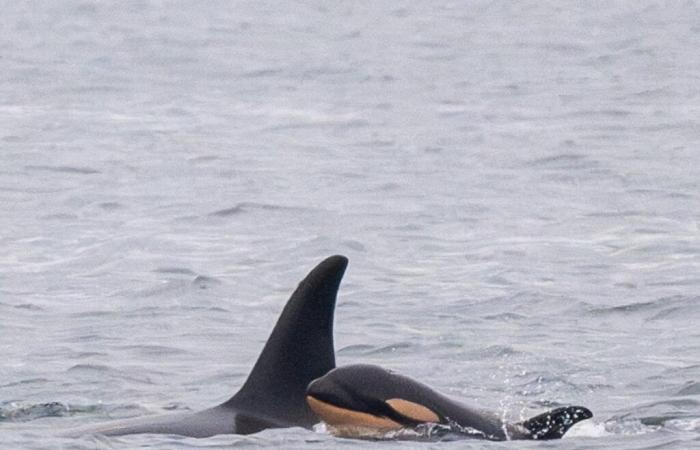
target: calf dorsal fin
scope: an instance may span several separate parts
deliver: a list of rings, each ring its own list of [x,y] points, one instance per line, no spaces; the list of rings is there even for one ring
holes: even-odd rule
[[[529,419],[519,424],[530,432],[529,439],[542,440],[559,439],[566,433],[571,426],[583,420],[591,418],[593,415],[589,409],[579,406],[569,406],[555,409]]]

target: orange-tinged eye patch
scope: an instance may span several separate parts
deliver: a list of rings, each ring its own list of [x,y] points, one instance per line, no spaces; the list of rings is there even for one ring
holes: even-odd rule
[[[418,422],[431,422],[438,423],[440,420],[437,414],[425,406],[413,402],[398,398],[394,398],[386,401],[393,409],[402,415]]]
[[[385,430],[400,429],[402,425],[394,421],[387,418],[343,408],[319,400],[311,396],[306,397],[307,402],[313,411],[326,423],[333,426],[351,426],[367,428],[376,428]]]

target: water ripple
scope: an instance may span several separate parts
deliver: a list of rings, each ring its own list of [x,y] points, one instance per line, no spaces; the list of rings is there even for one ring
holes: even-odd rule
[[[92,414],[97,412],[101,409],[101,405],[71,405],[59,402],[53,402],[34,404],[24,404],[11,402],[9,403],[0,403],[0,422],[6,421],[11,422],[27,422],[47,417],[57,417],[70,416],[78,414]]]
[[[29,165],[24,168],[28,170],[41,171],[46,171],[53,172],[70,174],[87,175],[97,174],[102,173],[98,170],[87,167],[63,166],[55,166],[33,165]]]

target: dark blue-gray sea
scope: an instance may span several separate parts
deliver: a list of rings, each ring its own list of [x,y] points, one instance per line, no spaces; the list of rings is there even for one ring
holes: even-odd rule
[[[700,5],[696,2],[408,1],[377,2],[81,1],[1,2],[0,29],[0,447],[29,449],[194,448],[639,449],[700,448]],[[336,438],[323,430],[285,429],[201,439],[159,435],[65,439],[56,434],[75,426],[140,415],[204,409],[228,399],[244,381],[290,293],[316,262],[339,252],[351,260],[340,290],[334,326],[338,364],[373,363],[407,374],[449,395],[518,421],[564,403],[586,405],[596,416],[575,426],[560,442],[369,442]]]

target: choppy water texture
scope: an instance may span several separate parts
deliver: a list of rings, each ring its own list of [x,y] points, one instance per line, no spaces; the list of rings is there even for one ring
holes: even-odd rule
[[[19,448],[209,447],[368,448],[372,443],[337,439],[319,430],[269,430],[253,436],[222,436],[201,440],[164,436],[58,439],[55,432],[77,425],[120,417],[208,407],[224,400],[242,383],[290,292],[307,271],[325,256],[339,252],[351,258],[335,316],[338,363],[374,363],[406,373],[446,393],[519,419],[564,403],[587,405],[596,415],[557,443],[387,443],[384,448],[681,448],[700,447],[700,201],[698,193],[700,158],[700,10],[695,2],[596,3],[526,2],[179,2],[142,0],[122,2],[4,2],[0,23],[0,427],[4,446]]]

